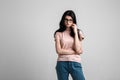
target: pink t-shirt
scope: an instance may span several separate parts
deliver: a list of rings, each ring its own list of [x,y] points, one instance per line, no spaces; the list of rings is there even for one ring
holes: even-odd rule
[[[63,49],[72,50],[73,50],[74,38],[70,36],[69,32],[70,34],[70,31],[68,30],[63,31],[65,32],[56,32],[55,37],[55,39],[60,39],[61,48]],[[80,55],[76,54],[70,55],[65,55],[61,54],[63,55],[58,55],[58,57],[57,61],[73,61],[81,63],[79,62],[81,62],[81,58]],[[79,32],[80,36],[82,36],[83,39],[84,37],[81,31]]]

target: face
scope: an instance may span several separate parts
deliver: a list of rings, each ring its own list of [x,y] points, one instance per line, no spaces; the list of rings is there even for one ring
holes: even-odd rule
[[[64,22],[65,26],[68,28],[72,26],[73,24],[73,20],[71,16],[66,16]]]

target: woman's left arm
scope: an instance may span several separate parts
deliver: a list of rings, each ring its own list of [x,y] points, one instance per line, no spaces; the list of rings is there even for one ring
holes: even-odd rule
[[[74,37],[74,48],[77,54],[82,54],[83,50],[82,49],[82,42],[79,38],[78,36],[77,27],[75,23],[72,27],[74,31],[75,36]]]

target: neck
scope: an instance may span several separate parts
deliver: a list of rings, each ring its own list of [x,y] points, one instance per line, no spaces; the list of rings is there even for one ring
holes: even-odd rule
[[[70,31],[70,28],[66,28],[66,31]]]

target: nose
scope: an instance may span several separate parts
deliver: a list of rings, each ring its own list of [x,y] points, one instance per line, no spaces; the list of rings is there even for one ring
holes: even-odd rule
[[[65,22],[68,24],[69,24],[69,21]]]

